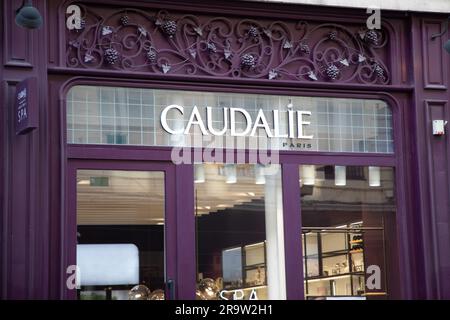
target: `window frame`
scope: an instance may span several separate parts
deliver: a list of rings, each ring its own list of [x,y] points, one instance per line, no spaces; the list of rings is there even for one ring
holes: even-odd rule
[[[115,79],[96,77],[78,77],[69,79],[62,86],[59,94],[61,107],[60,122],[63,157],[63,172],[68,175],[69,164],[75,161],[85,161],[94,160],[107,162],[120,160],[132,162],[139,161],[171,161],[171,147],[158,147],[119,145],[67,144],[66,111],[66,94],[73,86],[82,85],[144,88],[241,93],[347,98],[384,100],[392,110],[394,150],[392,154],[303,151],[280,151],[280,162],[282,170],[285,251],[286,281],[286,299],[304,299],[301,235],[298,231],[301,230],[301,210],[299,198],[300,191],[298,166],[303,164],[328,165],[388,166],[394,168],[395,174],[397,217],[399,268],[405,271],[398,283],[406,283],[410,276],[407,266],[408,256],[406,252],[407,239],[407,215],[406,202],[408,190],[398,186],[404,186],[406,180],[404,163],[406,157],[403,153],[404,137],[403,139],[404,116],[407,98],[401,94],[374,91],[374,89],[363,86],[358,90],[350,86],[341,90],[328,88],[323,90],[303,88],[295,88],[281,85],[276,87],[260,85],[239,86],[235,84],[215,83],[176,82],[157,80]],[[184,192],[183,199],[189,201],[187,194],[194,196],[193,165],[184,164],[175,168],[176,189]],[[181,206],[177,208],[177,215],[183,215],[188,225],[193,225],[194,209]],[[182,299],[193,299],[195,295],[195,283],[180,290],[184,293],[177,295]],[[235,150],[235,154],[249,155],[246,150]],[[196,260],[188,257],[189,251],[181,259],[187,259],[183,263]],[[72,197],[65,184],[66,198]],[[63,251],[73,250],[66,244]],[[68,234],[66,230],[62,235],[63,239]],[[70,219],[64,223],[70,223]]]

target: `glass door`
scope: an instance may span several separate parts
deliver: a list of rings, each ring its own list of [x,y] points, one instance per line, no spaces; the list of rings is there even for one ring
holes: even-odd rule
[[[173,239],[170,235],[175,230],[172,218],[175,211],[169,198],[175,194],[169,189],[174,187],[170,181],[173,177],[172,165],[168,164],[156,164],[109,162],[98,163],[80,162],[72,168],[72,174],[75,194],[73,212],[76,218],[76,253],[77,279],[76,298],[83,300],[159,300],[175,298],[175,283]]]

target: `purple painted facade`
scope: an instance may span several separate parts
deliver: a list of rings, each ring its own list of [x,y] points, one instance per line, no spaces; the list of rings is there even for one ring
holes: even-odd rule
[[[170,148],[93,145],[66,145],[65,96],[72,85],[85,84],[253,93],[285,94],[382,99],[389,103],[394,113],[395,154],[381,154],[298,152],[282,152],[283,189],[287,298],[303,299],[303,282],[299,231],[301,227],[298,176],[298,165],[305,163],[345,165],[386,165],[396,167],[398,282],[392,290],[392,297],[406,299],[450,299],[450,144],[447,131],[443,137],[433,137],[431,125],[434,118],[450,121],[449,100],[450,56],[442,47],[448,35],[431,40],[431,35],[439,33],[448,16],[440,14],[383,11],[382,31],[367,37],[365,10],[241,2],[197,1],[187,7],[183,1],[71,1],[39,0],[34,2],[43,16],[44,24],[41,29],[31,31],[20,28],[14,23],[15,11],[22,5],[22,0],[6,0],[1,3],[0,49],[2,88],[0,98],[2,102],[0,142],[0,179],[1,235],[0,260],[0,297],[4,299],[58,299],[75,297],[66,289],[66,266],[74,262],[76,246],[75,169],[80,168],[165,170],[166,174],[168,243],[167,273],[176,283],[175,298],[194,299],[195,277],[194,200],[193,170],[191,165],[176,166],[170,163]],[[30,76],[38,79],[38,128],[25,135],[15,135],[15,85]],[[72,3],[78,3],[84,10],[85,27],[77,32],[66,28],[66,7]],[[135,24],[124,26],[119,19],[125,12]],[[339,44],[337,51],[329,48],[330,37]],[[329,70],[331,63],[337,67],[337,76]]]

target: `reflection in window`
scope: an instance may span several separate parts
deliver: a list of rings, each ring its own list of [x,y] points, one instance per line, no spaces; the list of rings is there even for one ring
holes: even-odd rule
[[[99,170],[77,170],[77,264],[80,269],[80,289],[78,293],[79,299],[88,300],[101,300],[106,299],[120,300],[135,299],[139,300],[154,299],[164,299],[164,172],[146,172]]]
[[[211,120],[216,131],[220,128],[230,128],[229,119],[224,118],[224,108],[240,108],[245,110],[254,123],[259,110],[262,110],[272,132],[275,132],[275,118],[272,111],[277,109],[280,137],[268,139],[270,148],[281,150],[339,152],[393,153],[392,109],[383,101],[371,99],[350,99],[327,97],[280,96],[256,94],[224,93],[97,86],[75,86],[67,93],[67,143],[72,144],[118,144],[156,146],[202,146],[223,148],[226,142],[223,138],[231,135],[229,130],[221,137],[216,136],[212,139],[201,140],[202,135],[197,142],[192,139],[195,134],[193,129],[189,135],[179,134],[170,134],[161,126],[161,113],[168,105],[178,105],[184,107],[184,115],[174,109],[167,114],[168,125],[175,131],[185,129],[195,105],[198,109],[203,122],[207,126],[207,107],[211,107],[213,111]],[[291,138],[282,137],[289,133],[289,111],[307,111],[312,113],[307,118],[311,123],[304,128],[306,135],[312,135],[313,139]],[[239,132],[247,127],[247,119],[240,113],[236,113],[235,125]],[[255,135],[260,138],[267,138],[266,130],[259,130]],[[255,144],[247,137],[245,143],[249,148],[256,148]]]
[[[305,296],[310,299],[338,297],[391,298],[396,296],[398,289],[395,285],[397,275],[396,255],[394,169],[385,167],[327,166],[302,165],[300,169],[303,260],[305,284]]]
[[[197,299],[285,299],[284,250],[283,244],[281,176],[281,170],[279,165],[264,166],[247,164],[197,164],[195,168],[195,204],[197,236],[197,278],[198,282]]]

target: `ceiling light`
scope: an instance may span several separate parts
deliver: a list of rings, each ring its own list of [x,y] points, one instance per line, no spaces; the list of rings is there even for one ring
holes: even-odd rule
[[[255,184],[260,185],[265,184],[266,181],[265,176],[265,168],[264,166],[260,164],[256,164],[254,167],[255,171]]]
[[[205,181],[205,170],[204,165],[200,163],[201,164],[194,164],[194,183],[204,183]]]
[[[334,167],[335,181],[335,185],[338,186],[345,186],[346,184],[346,167],[344,166],[336,166]]]
[[[233,184],[237,182],[237,169],[235,164],[225,164],[224,170],[226,178],[226,183],[231,184]]]
[[[369,186],[374,187],[378,187],[381,185],[380,178],[380,167],[370,166],[369,167]]]
[[[78,180],[77,183],[79,185],[90,185],[90,180],[88,179],[80,179],[82,180]]]
[[[304,186],[305,185],[314,185],[315,183],[315,166],[313,165],[302,165],[301,168],[301,180]]]

